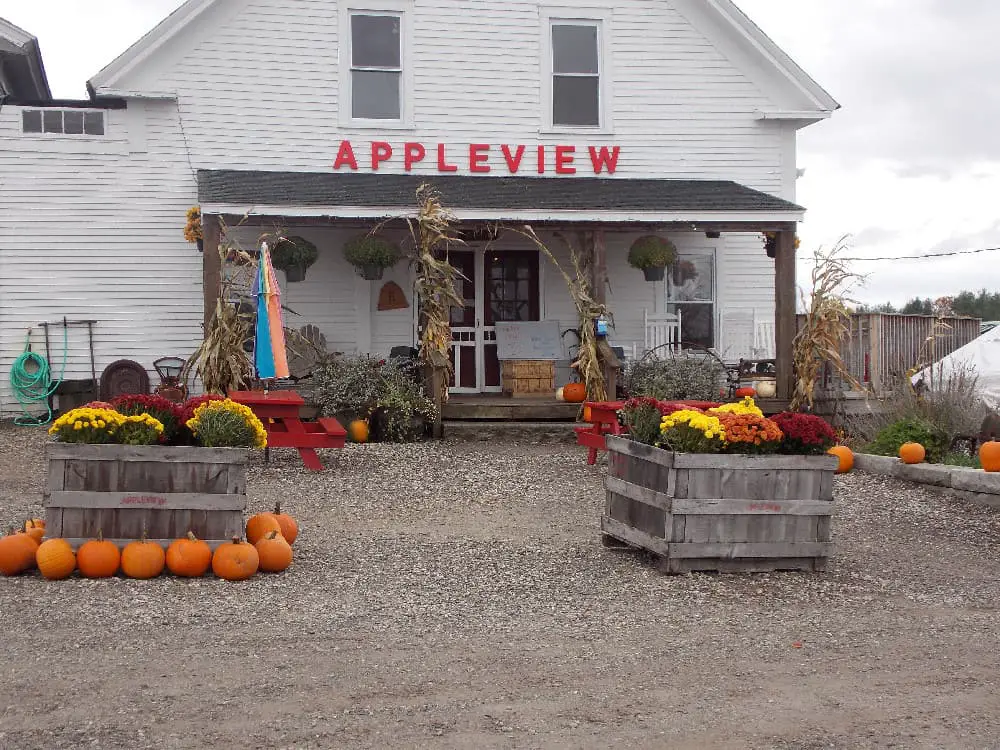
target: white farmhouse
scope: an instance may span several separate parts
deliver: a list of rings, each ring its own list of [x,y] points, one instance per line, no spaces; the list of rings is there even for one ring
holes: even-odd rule
[[[320,256],[301,281],[289,282],[279,273],[289,326],[316,325],[332,351],[382,353],[415,343],[413,277],[405,261],[366,281],[343,257],[343,244],[388,217],[412,214],[418,185],[433,183],[471,241],[451,256],[469,280],[461,288],[468,307],[455,311],[456,391],[478,393],[501,389],[494,325],[504,321],[556,321],[561,331],[578,325],[564,280],[532,244],[511,230],[494,237],[483,227],[528,224],[564,259],[557,232],[582,239],[593,256],[596,285],[613,313],[609,342],[635,357],[649,345],[652,321],[677,315],[681,339],[713,347],[728,360],[776,349],[780,389],[788,388],[794,313],[794,229],[805,210],[795,203],[797,129],[829,117],[839,105],[728,0],[618,0],[611,2],[426,3],[421,0],[190,0],[89,81],[89,101],[51,101],[33,39],[0,21],[0,367],[6,372],[23,350],[27,331],[34,351],[44,348],[42,322],[95,321],[91,326],[48,326],[50,365],[60,375],[64,334],[68,342],[66,378],[88,378],[118,359],[132,359],[148,370],[162,355],[188,357],[198,344],[225,268],[218,258],[220,226],[247,248],[276,227],[316,244]],[[625,259],[634,240],[650,233],[670,239],[681,255],[662,281],[649,281]],[[203,251],[182,237],[186,209],[200,204],[206,232]],[[400,285],[408,306],[379,310],[379,297],[388,281]],[[7,385],[0,389],[4,413],[19,408]],[[767,253],[763,232],[778,233]]]

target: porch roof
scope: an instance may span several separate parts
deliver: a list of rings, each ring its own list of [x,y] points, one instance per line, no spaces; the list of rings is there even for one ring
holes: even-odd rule
[[[759,224],[800,221],[805,209],[793,203],[732,181],[675,179],[498,177],[217,170],[198,170],[198,194],[203,213],[291,217],[378,218],[415,213],[417,188],[425,182],[438,189],[444,205],[461,220],[513,220],[618,223],[734,223]]]

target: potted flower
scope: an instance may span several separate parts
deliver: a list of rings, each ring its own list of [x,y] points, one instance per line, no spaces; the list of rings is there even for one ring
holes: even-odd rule
[[[186,224],[184,230],[184,237],[186,241],[196,243],[198,247],[199,252],[203,252],[203,229],[200,208],[195,206],[188,209],[186,216]]]
[[[318,258],[318,251],[315,245],[302,237],[281,237],[276,244],[272,251],[272,262],[275,267],[285,271],[287,282],[299,282],[304,280],[307,268],[314,264]]]
[[[354,266],[365,280],[377,280],[382,278],[384,269],[392,266],[401,258],[401,250],[397,245],[378,235],[368,234],[350,239],[343,248],[345,259]]]
[[[656,235],[647,235],[639,238],[632,243],[628,256],[628,261],[631,266],[643,271],[646,281],[662,281],[664,277],[664,269],[674,263],[677,257],[677,250],[673,243],[667,239]]]
[[[833,442],[833,429],[818,416],[785,413],[767,419],[749,396],[737,402],[700,410],[680,402],[663,402],[648,398],[631,399],[624,404],[621,416],[629,434],[606,437],[610,469],[606,480],[607,502],[601,524],[604,535],[658,553],[663,570],[676,573],[697,570],[740,572],[792,569],[823,570],[830,554],[833,505],[833,477],[839,461],[822,453]]]

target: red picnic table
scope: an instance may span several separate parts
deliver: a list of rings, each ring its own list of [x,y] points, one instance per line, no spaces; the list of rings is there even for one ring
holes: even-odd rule
[[[588,447],[588,465],[595,465],[598,451],[607,451],[606,434],[619,435],[627,433],[627,428],[619,423],[617,412],[624,406],[625,401],[605,401],[603,402],[585,402],[584,406],[590,408],[590,425],[583,427],[575,427],[578,444]],[[714,408],[721,404],[717,402],[695,401],[672,401],[668,403],[691,408],[702,409]]]
[[[346,429],[334,418],[321,418],[315,421],[303,421],[300,417],[300,407],[305,404],[304,399],[293,390],[274,391],[235,391],[228,394],[230,399],[249,407],[262,422],[267,432],[268,448],[288,447],[297,449],[305,466],[312,471],[321,471],[325,468],[314,450],[318,448],[343,448],[346,440]]]

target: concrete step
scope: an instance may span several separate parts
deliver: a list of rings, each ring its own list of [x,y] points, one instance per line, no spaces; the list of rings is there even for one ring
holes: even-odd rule
[[[584,424],[576,422],[534,422],[512,421],[458,421],[445,419],[444,424],[444,436],[445,440],[473,442],[501,441],[534,444],[576,444],[576,434],[573,428]]]

